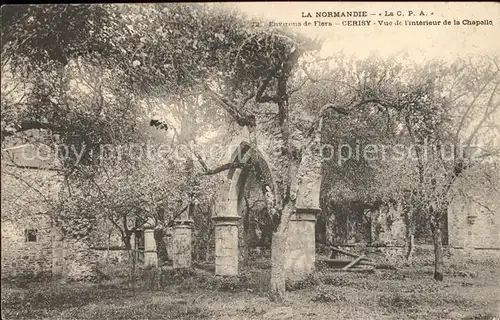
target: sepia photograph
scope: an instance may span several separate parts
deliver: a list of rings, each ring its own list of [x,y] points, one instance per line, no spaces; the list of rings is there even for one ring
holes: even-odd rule
[[[200,319],[351,319],[500,320],[500,41],[500,4],[496,2],[231,2],[86,3],[14,4],[1,6],[1,320]]]

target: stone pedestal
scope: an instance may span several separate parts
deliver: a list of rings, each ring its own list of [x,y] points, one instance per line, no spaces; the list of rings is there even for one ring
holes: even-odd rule
[[[144,231],[144,262],[145,266],[152,266],[157,267],[158,265],[158,261],[156,243],[154,236],[154,229],[152,228],[145,228]]]
[[[305,278],[314,271],[315,259],[315,231],[316,215],[321,211],[318,209],[302,209],[298,208],[295,214],[292,215],[290,220],[287,241],[287,250],[285,258],[285,269],[287,273],[287,278],[294,281],[301,280]]]
[[[172,235],[172,256],[173,268],[176,269],[191,268],[191,262],[192,252],[191,248],[192,238],[192,230],[193,220],[175,220]]]
[[[223,276],[238,276],[238,261],[239,257],[238,244],[238,226],[241,218],[238,216],[221,216],[213,218],[215,226],[215,274]]]

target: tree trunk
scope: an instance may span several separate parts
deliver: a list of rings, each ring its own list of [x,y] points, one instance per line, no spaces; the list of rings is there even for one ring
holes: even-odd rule
[[[244,267],[248,267],[249,252],[250,232],[249,227],[250,229],[250,222],[249,224],[250,216],[250,210],[249,201],[247,197],[246,196],[244,197],[245,203],[245,208],[243,220],[243,263],[242,263]]]
[[[243,257],[243,266],[246,267],[248,266],[249,254],[249,234],[248,229],[244,229],[244,236]]]
[[[285,284],[286,280],[285,267],[284,260],[286,252],[286,233],[284,229],[280,227],[277,232],[274,233],[272,237],[271,250],[271,274],[270,293],[270,297],[272,301],[283,301],[286,289]]]
[[[109,256],[110,252],[111,237],[112,233],[112,232],[108,232],[107,242],[107,246],[105,256],[105,260],[106,262]]]
[[[408,262],[412,260],[415,246],[414,239],[414,233],[415,235],[413,220],[409,208],[405,208],[404,211],[404,217],[406,228],[406,244],[407,248],[406,255],[406,261],[409,261]]]
[[[443,281],[443,253],[442,236],[440,224],[434,221],[431,226],[433,236],[434,254],[434,279],[437,281]]]
[[[132,247],[130,239],[130,235],[127,235],[124,240],[123,238],[128,255],[129,269],[129,285],[131,288],[135,288],[135,284],[136,264],[136,258],[137,254],[135,250]]]
[[[335,213],[328,212],[328,214],[326,224],[326,236],[325,234],[326,240],[326,245],[329,246],[333,246],[335,243],[335,236],[334,232],[335,224]]]
[[[166,261],[168,261],[169,257],[168,254],[168,249],[164,241],[165,233],[164,229],[155,229],[154,232],[154,236],[156,244],[158,256],[160,263],[160,264]]]
[[[276,232],[273,233],[271,247],[271,272],[270,295],[270,300],[280,302],[284,299],[286,287],[286,281],[285,260],[287,248],[288,225],[290,217],[294,209],[295,205],[294,203],[288,203],[285,207],[282,212],[281,220]]]
[[[208,262],[209,260],[209,253],[211,248],[212,240],[212,235],[214,227],[213,229],[213,226],[209,232],[207,239],[205,250],[205,261]]]
[[[408,232],[407,239],[407,248],[406,257],[406,261],[410,262],[412,260],[415,246],[414,239],[414,234],[410,232]]]

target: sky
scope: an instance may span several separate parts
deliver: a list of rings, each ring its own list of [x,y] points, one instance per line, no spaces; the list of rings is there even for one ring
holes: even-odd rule
[[[219,5],[236,7],[248,15],[265,19],[275,22],[300,22],[320,20],[324,22],[340,23],[345,20],[371,20],[371,25],[352,27],[337,25],[321,27],[297,27],[301,32],[312,37],[319,36],[325,39],[322,53],[326,56],[341,51],[349,55],[364,57],[373,52],[386,56],[403,51],[408,52],[409,58],[417,62],[437,57],[447,59],[481,53],[500,55],[500,3],[490,2],[483,3],[479,2],[428,2],[315,2],[241,2],[239,3],[228,3]],[[450,20],[491,20],[494,25],[484,26],[456,25],[442,26],[378,26],[378,20],[392,21],[399,20],[433,20],[437,21]],[[367,11],[368,18],[314,18],[317,12],[328,12],[332,11]],[[401,17],[384,17],[386,11],[395,13],[400,11],[407,16]],[[428,15],[408,17],[408,10],[412,10],[416,16],[422,11]],[[313,18],[302,18],[302,13],[310,12]]]

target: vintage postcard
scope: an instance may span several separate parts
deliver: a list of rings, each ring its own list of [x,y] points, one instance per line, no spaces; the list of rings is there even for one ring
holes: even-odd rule
[[[88,4],[5,5],[1,7],[1,253],[2,319],[500,319],[500,3],[490,2],[303,2],[191,2]]]

